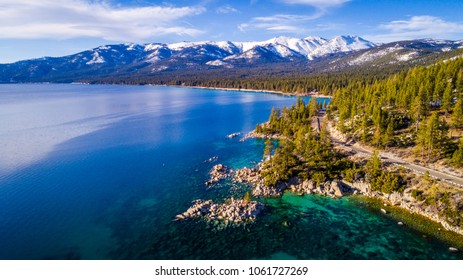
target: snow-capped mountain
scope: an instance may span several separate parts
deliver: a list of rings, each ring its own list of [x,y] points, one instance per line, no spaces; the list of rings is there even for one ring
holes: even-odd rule
[[[288,37],[276,37],[265,41],[243,42],[219,41],[209,41],[170,43],[130,44],[107,45],[68,56],[54,58],[50,57],[21,61],[9,64],[0,64],[0,82],[66,82],[117,77],[152,77],[162,75],[171,75],[175,72],[190,75],[199,75],[205,71],[229,71],[233,68],[240,69],[261,69],[255,73],[286,73],[295,72],[304,73],[336,70],[365,65],[379,65],[377,61],[386,61],[383,63],[403,63],[418,60],[425,54],[449,52],[463,46],[463,41],[448,41],[427,39],[392,43],[379,46],[360,37],[351,35],[336,37],[330,40],[319,37],[296,38]]]
[[[77,77],[100,75],[106,76],[117,75],[130,75],[135,73],[154,74],[165,71],[176,71],[184,69],[193,69],[198,70],[212,68],[253,67],[257,64],[261,64],[302,61],[308,61],[325,56],[337,53],[345,53],[375,46],[375,44],[354,36],[342,36],[329,40],[318,37],[295,38],[287,37],[278,37],[263,41],[247,42],[214,41],[184,42],[167,44],[163,43],[107,45],[72,55],[56,58],[48,57],[37,59],[22,61],[16,63],[0,65],[0,82],[21,81],[52,81]]]

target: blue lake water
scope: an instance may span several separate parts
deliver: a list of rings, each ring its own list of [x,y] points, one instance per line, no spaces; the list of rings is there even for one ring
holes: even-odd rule
[[[418,232],[396,225],[396,221],[363,207],[353,197],[336,200],[315,196],[297,196],[287,193],[281,199],[267,199],[268,208],[255,224],[246,228],[230,229],[219,232],[212,231],[201,221],[172,222],[175,215],[186,210],[194,199],[212,199],[219,202],[231,196],[240,198],[246,191],[245,187],[238,188],[227,181],[220,187],[207,190],[204,183],[213,164],[204,161],[218,155],[218,161],[234,168],[253,165],[262,158],[263,142],[251,139],[241,143],[238,138],[229,139],[224,136],[234,132],[249,132],[258,123],[267,121],[271,108],[293,105],[296,99],[272,94],[165,87],[75,85],[0,85],[0,259],[268,259],[272,258],[321,259],[441,259],[462,258],[461,254],[448,253],[448,244],[424,237]]]

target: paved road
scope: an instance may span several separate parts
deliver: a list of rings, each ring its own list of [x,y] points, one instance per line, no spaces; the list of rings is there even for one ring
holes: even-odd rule
[[[399,158],[392,154],[383,152],[379,152],[382,161],[391,163],[397,165],[403,166],[403,167],[412,171],[421,174],[425,174],[427,170],[431,177],[454,185],[456,186],[463,187],[463,178],[432,169],[424,166],[411,163]],[[338,145],[343,147],[348,150],[350,150],[370,156],[372,155],[373,151],[367,149],[357,144],[352,145],[348,145],[344,142],[339,139],[334,138],[331,134],[332,141]],[[324,114],[322,114],[317,117],[317,122],[321,123],[323,118],[324,118]]]
[[[430,176],[436,179],[441,180],[454,185],[461,187],[463,187],[463,178],[452,175],[445,173],[419,165],[408,162],[396,157],[392,154],[383,152],[379,152],[379,157],[380,155],[382,161],[391,163],[397,165],[403,166],[405,168],[413,171],[417,173],[423,174],[427,171],[429,172]],[[373,152],[357,145],[357,144],[351,146],[339,141],[335,140],[333,141],[339,145],[344,147],[345,149],[350,150],[370,156],[371,156]]]
[[[421,174],[425,174],[427,170],[430,176],[435,179],[443,181],[451,184],[456,186],[463,187],[463,178],[432,169],[424,166],[408,162],[389,153],[379,152],[382,161],[389,162],[393,164],[402,166],[412,171]],[[349,150],[369,156],[373,155],[373,152],[357,144],[352,145],[348,145],[344,142],[334,137],[333,133],[331,133],[331,137],[332,141],[338,145],[343,147],[347,150]],[[325,117],[325,112],[323,111],[318,114],[318,116],[312,120],[312,127],[316,130],[320,132],[320,125]],[[327,129],[330,131],[332,129]]]

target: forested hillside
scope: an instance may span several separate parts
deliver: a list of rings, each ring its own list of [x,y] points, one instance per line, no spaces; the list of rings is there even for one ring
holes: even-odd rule
[[[379,148],[413,148],[416,157],[427,162],[433,162],[440,159],[447,159],[456,166],[463,166],[463,140],[460,141],[463,127],[463,58],[456,59],[440,62],[434,65],[426,67],[419,66],[383,79],[350,82],[347,86],[335,89],[333,93],[334,97],[331,103],[329,114],[340,130],[349,134],[356,139]]]

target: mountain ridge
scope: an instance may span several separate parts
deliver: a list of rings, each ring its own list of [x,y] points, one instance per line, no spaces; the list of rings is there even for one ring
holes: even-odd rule
[[[297,38],[281,36],[262,41],[235,42],[229,41],[208,41],[168,43],[124,44],[105,45],[62,57],[46,57],[20,61],[8,64],[0,64],[0,82],[6,83],[23,82],[77,82],[90,80],[97,81],[100,77],[133,76],[148,76],[179,74],[186,72],[204,72],[216,70],[239,69],[261,69],[260,72],[270,73],[277,72],[289,72],[308,73],[334,71],[356,67],[396,63],[413,63],[424,56],[452,51],[463,47],[463,41],[425,39],[396,42],[385,44],[376,44],[355,35],[341,35],[329,40],[321,37],[310,36],[303,38]]]

